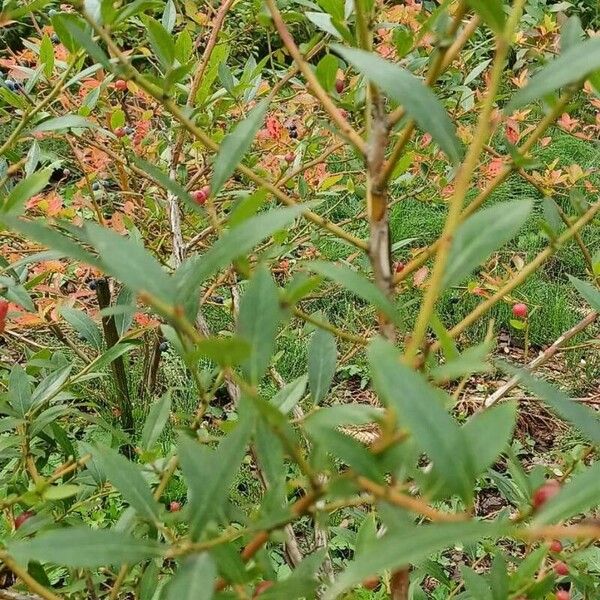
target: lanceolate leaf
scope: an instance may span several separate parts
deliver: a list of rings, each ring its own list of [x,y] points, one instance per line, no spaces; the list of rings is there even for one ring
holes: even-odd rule
[[[462,154],[462,149],[455,132],[455,128],[443,106],[431,90],[418,78],[408,71],[372,53],[357,49],[334,45],[335,51],[394,100],[403,106],[411,118],[415,120],[421,128],[430,133],[433,138],[454,164],[459,162]]]
[[[367,302],[374,305],[392,320],[397,322],[398,318],[396,310],[391,301],[371,282],[361,274],[345,266],[329,262],[319,261],[312,261],[306,265],[311,270],[337,283],[355,294]]]
[[[195,256],[184,262],[175,275],[175,283],[178,289],[178,298],[181,303],[185,303],[193,297],[198,287],[209,277],[222,268],[229,264],[238,257],[247,254],[255,245],[278,230],[286,226],[303,211],[303,206],[276,209],[257,215],[224,234],[207,252],[199,256]]]
[[[535,524],[556,523],[600,505],[600,462],[595,462],[592,466],[574,476],[572,480],[563,486],[559,493],[546,503],[534,520]]]
[[[216,451],[210,451],[206,448],[186,437],[182,436],[179,443],[179,454],[184,476],[188,484],[191,516],[190,521],[190,532],[193,538],[197,539],[207,525],[209,520],[219,509],[226,496],[244,457],[253,426],[253,419],[247,414],[233,432],[228,435],[219,445]]]
[[[1,211],[5,213],[20,214],[24,209],[25,202],[35,195],[42,191],[48,183],[52,170],[48,168],[32,174],[18,183],[10,192],[5,200],[0,206]]]
[[[142,431],[141,442],[142,449],[150,450],[158,440],[169,418],[171,407],[171,398],[168,392],[157,402],[152,406],[147,417]]]
[[[465,221],[458,229],[452,244],[448,261],[448,267],[444,276],[444,285],[448,287],[461,283],[473,270],[487,259],[493,251],[497,249],[514,237],[525,222],[532,209],[533,203],[529,200],[518,200],[498,204],[478,212]]]
[[[154,521],[158,519],[158,504],[154,499],[150,489],[137,466],[109,447],[97,448],[94,454],[101,464],[107,478],[121,494],[126,501],[144,518]]]
[[[265,267],[261,266],[253,276],[243,297],[240,304],[238,326],[239,335],[250,344],[250,351],[248,359],[244,361],[243,368],[251,383],[257,384],[264,374],[268,366],[275,347],[275,338],[282,313],[279,304],[277,288],[269,272]]]
[[[600,291],[589,283],[569,275],[569,278],[571,282],[579,292],[591,306],[595,311],[600,312]]]
[[[135,563],[145,559],[162,555],[163,547],[159,543],[149,539],[139,540],[123,533],[117,531],[103,530],[95,530],[85,527],[75,527],[71,528],[54,530],[43,534],[35,538],[8,543],[8,551],[18,562],[25,564],[29,561],[34,560],[62,565],[72,568],[94,568],[102,566],[118,565],[124,563]]]
[[[315,404],[319,404],[327,394],[332,383],[336,368],[337,354],[337,349],[335,337],[329,332],[318,328],[311,338],[308,350],[308,364],[309,386],[312,398]]]
[[[479,475],[491,466],[510,441],[516,420],[517,406],[515,402],[506,402],[472,416],[462,427],[469,449],[476,474]]]
[[[368,356],[372,369],[374,385],[382,400],[396,412],[400,426],[408,428],[413,435],[416,442],[432,459],[436,470],[445,481],[447,489],[452,490],[466,499],[471,498],[474,473],[471,455],[463,432],[440,402],[440,391],[430,386],[423,376],[401,363],[394,346],[378,338],[369,345]]]
[[[379,574],[386,570],[399,568],[426,558],[456,543],[467,544],[488,537],[495,538],[501,536],[508,527],[503,524],[472,521],[463,523],[432,524],[419,527],[414,526],[397,529],[377,540],[376,545],[361,554],[359,558],[353,561],[337,580],[324,594],[323,600],[334,600],[341,597],[344,591],[373,575]]]
[[[556,387],[545,381],[536,378],[524,371],[516,368],[504,362],[498,361],[499,366],[504,370],[518,377],[524,386],[537,396],[550,407],[550,409],[576,428],[589,440],[595,444],[600,444],[600,413],[578,402],[572,400]]]
[[[500,34],[503,32],[506,16],[503,9],[503,0],[468,0],[468,2],[472,7],[495,33]]]
[[[27,373],[20,365],[16,364],[11,369],[8,383],[9,394],[8,396],[10,404],[19,417],[24,417],[28,411],[32,404],[32,398],[31,387]]]
[[[84,312],[80,310],[65,306],[61,308],[60,312],[63,317],[75,330],[79,334],[95,348],[99,350],[102,348],[102,335],[96,323]]]
[[[571,46],[557,58],[549,63],[535,75],[527,85],[516,93],[506,107],[505,111],[508,115],[518,108],[542,97],[562,87],[581,81],[594,72],[600,70],[600,37],[595,37]]]
[[[214,589],[214,580],[216,579],[217,571],[216,567],[211,557],[208,553],[200,553],[202,554],[192,556],[186,559],[176,572],[165,591],[164,600],[209,600],[213,597]]]
[[[34,134],[36,132],[52,131],[68,129],[79,129],[92,128],[97,127],[92,122],[85,118],[78,115],[66,115],[49,119],[48,119],[38,124],[33,130]]]
[[[248,115],[245,119],[236,125],[234,130],[222,141],[218,155],[215,160],[214,166],[213,177],[211,183],[211,191],[213,195],[217,194],[223,185],[235,169],[250,146],[256,134],[263,123],[269,102],[265,99],[258,104]]]

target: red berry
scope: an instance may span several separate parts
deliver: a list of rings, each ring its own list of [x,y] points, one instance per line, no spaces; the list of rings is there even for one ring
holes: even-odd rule
[[[210,186],[204,186],[200,189],[192,192],[192,197],[197,204],[203,205],[206,201],[210,194]]]
[[[396,273],[400,273],[405,267],[405,264],[401,261],[396,261],[394,265],[394,269]]]
[[[181,503],[177,501],[171,501],[169,505],[169,511],[172,512],[177,512],[181,510]]]
[[[123,127],[119,127],[114,131],[115,134],[118,138],[122,138],[126,136],[127,134],[127,132],[125,128]]]
[[[7,301],[3,299],[0,299],[0,334],[3,334],[6,324],[6,318],[8,311],[8,307],[9,305]]]
[[[555,596],[556,596],[556,600],[570,600],[571,596],[570,597],[570,592],[566,590],[557,590]]]
[[[125,80],[119,79],[114,82],[114,88],[118,91],[126,91],[128,88],[127,83]]]
[[[14,524],[15,528],[15,529],[19,529],[24,523],[32,517],[35,516],[36,513],[32,511],[25,511],[21,513],[15,518]]]
[[[514,305],[513,304],[512,311],[513,315],[518,318],[524,319],[527,318],[528,314],[528,308],[526,304],[522,303],[518,303]]]
[[[533,493],[532,500],[532,506],[536,509],[540,507],[560,491],[560,483],[555,480],[549,480],[541,486]]]
[[[562,543],[558,540],[554,540],[550,543],[549,547],[550,551],[554,553],[559,553],[561,552],[563,548]]]
[[[284,160],[289,163],[291,163],[294,161],[295,157],[294,153],[292,152],[290,152],[285,155]]]
[[[339,110],[340,114],[345,120],[348,116],[348,112],[346,110],[342,109]]]
[[[556,574],[560,576],[565,576],[569,574],[569,568],[567,564],[561,561],[559,561],[554,564],[553,569]]]
[[[335,85],[337,93],[340,94],[343,92],[345,86],[344,81],[343,79],[337,79]]]

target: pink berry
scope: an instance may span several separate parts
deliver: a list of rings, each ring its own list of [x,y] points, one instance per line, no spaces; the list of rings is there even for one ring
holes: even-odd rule
[[[291,163],[294,161],[295,157],[294,153],[290,152],[286,154],[284,158],[286,162]]]
[[[169,505],[169,511],[172,512],[177,512],[181,510],[181,503],[177,501],[171,501]]]
[[[200,189],[192,192],[192,197],[197,204],[203,205],[206,201],[210,194],[210,186],[204,186]]]
[[[569,574],[569,568],[567,564],[561,561],[559,561],[554,564],[553,569],[556,574],[560,576],[565,576]]]
[[[557,590],[555,595],[556,599],[557,600],[570,600],[571,596],[570,597],[570,592],[566,590]]]
[[[526,319],[528,315],[528,308],[526,304],[522,303],[518,303],[513,305],[512,310],[513,315],[518,318],[522,319]]]
[[[532,505],[535,509],[539,508],[560,491],[560,483],[556,480],[549,480],[541,486],[533,493],[532,500]]]
[[[118,138],[122,138],[126,136],[127,134],[127,132],[125,128],[123,127],[119,127],[114,131],[115,134]]]
[[[119,79],[114,82],[114,88],[118,91],[126,91],[127,89],[127,83],[125,80]]]
[[[336,91],[339,93],[337,94],[341,94],[344,90],[345,87],[344,80],[340,78],[336,80],[336,85],[335,83]]]
[[[550,543],[549,547],[550,551],[554,553],[559,553],[561,552],[563,548],[562,543],[558,540],[554,540]]]

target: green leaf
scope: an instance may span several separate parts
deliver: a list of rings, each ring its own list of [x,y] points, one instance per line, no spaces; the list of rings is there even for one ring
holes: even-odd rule
[[[162,187],[183,201],[196,211],[199,208],[197,203],[195,203],[186,189],[176,181],[172,179],[160,169],[151,163],[139,157],[134,155],[132,159],[135,165],[147,173]]]
[[[561,53],[580,43],[581,43],[585,35],[581,22],[581,21],[577,15],[571,15],[565,24],[561,26],[560,39],[560,45]]]
[[[47,487],[43,492],[43,499],[53,501],[60,500],[71,497],[75,495],[81,491],[80,486],[69,484],[63,484],[59,485],[55,485]]]
[[[12,368],[10,372],[8,383],[9,388],[8,397],[10,404],[19,417],[24,417],[32,405],[32,398],[31,387],[27,373],[19,364],[15,364]]]
[[[156,259],[138,242],[130,238],[122,236],[114,231],[92,223],[87,223],[86,230],[89,240],[100,256],[106,272],[120,280],[137,293],[146,292],[169,304],[173,301],[173,291],[170,279]]]
[[[308,269],[317,273],[337,283],[355,294],[367,302],[373,305],[389,317],[393,321],[398,322],[398,315],[394,306],[381,290],[361,274],[346,266],[323,261],[312,261],[306,265]]]
[[[517,413],[517,403],[512,401],[503,403],[473,415],[462,427],[476,475],[482,474],[496,461],[501,453],[510,442],[516,421]]]
[[[316,66],[316,75],[323,88],[329,91],[333,90],[336,82],[337,72],[339,63],[337,58],[333,55],[326,53]]]
[[[53,399],[62,389],[66,385],[73,366],[71,363],[63,367],[53,371],[39,383],[33,392],[32,397],[32,406],[41,405]]]
[[[161,21],[161,23],[167,33],[171,33],[175,24],[176,20],[177,14],[176,8],[173,0],[168,0],[165,6]]]
[[[43,35],[40,45],[40,61],[43,66],[44,74],[48,80],[52,75],[54,67],[54,48],[50,37],[46,34]]]
[[[439,523],[421,526],[400,527],[378,539],[374,551],[363,553],[348,566],[339,576],[334,584],[325,591],[322,600],[334,600],[341,597],[344,591],[361,582],[368,577],[390,570],[416,563],[458,542],[465,544],[476,542],[483,538],[489,537],[498,538],[509,528],[501,523],[488,523],[471,521],[462,523]]]
[[[97,447],[94,452],[94,456],[99,462],[107,478],[121,494],[125,500],[134,508],[139,515],[153,522],[157,521],[159,507],[157,502],[153,497],[150,488],[144,479],[138,467],[133,463],[109,447]]]
[[[183,303],[195,294],[200,285],[209,277],[219,270],[230,264],[237,257],[248,254],[252,248],[262,240],[268,237],[278,230],[286,226],[302,212],[303,207],[297,206],[272,210],[258,215],[248,220],[231,230],[224,233],[211,247],[205,254],[190,258],[184,262],[175,274],[175,283],[178,288],[178,300]]]
[[[372,371],[374,386],[384,403],[395,410],[400,427],[406,427],[411,431],[417,444],[427,453],[432,460],[435,468],[445,482],[448,489],[460,494],[463,499],[470,499],[475,476],[471,456],[463,432],[439,401],[443,392],[430,386],[423,376],[401,363],[395,348],[390,344],[380,339],[375,339],[368,348],[368,356]]]
[[[301,400],[305,392],[308,379],[306,375],[302,375],[284,386],[271,400],[271,403],[278,408],[282,413],[286,414],[291,411],[296,404]]]
[[[162,25],[155,19],[147,16],[143,19],[147,30],[148,38],[154,52],[165,70],[172,66],[175,56],[175,46],[172,37]]]
[[[517,109],[562,87],[579,82],[600,69],[600,37],[594,37],[570,47],[557,58],[549,63],[535,75],[527,85],[516,93],[505,109],[505,114],[510,114]]]
[[[169,419],[171,407],[171,398],[169,393],[166,393],[160,400],[152,405],[144,424],[140,440],[141,446],[144,450],[150,450],[157,442]]]
[[[570,423],[594,444],[600,444],[600,414],[588,407],[567,397],[563,392],[547,382],[534,377],[525,371],[516,368],[502,361],[498,361],[498,365],[504,370],[518,378],[523,385],[542,400],[551,410]]]
[[[214,584],[217,573],[217,569],[210,555],[206,553],[202,553],[187,558],[174,574],[167,587],[163,596],[164,600],[211,600],[214,593]]]
[[[238,322],[238,332],[241,338],[245,339],[250,345],[250,355],[243,365],[243,369],[250,382],[255,385],[260,381],[268,366],[275,348],[275,340],[282,313],[279,303],[278,290],[269,271],[266,267],[260,266],[254,274],[240,303]]]
[[[53,530],[32,539],[8,542],[7,546],[9,554],[22,564],[34,560],[62,565],[73,568],[93,568],[126,563],[131,564],[152,557],[160,556],[164,546],[150,539],[139,540],[121,532],[108,530],[95,530],[85,527],[73,527],[73,528]]]
[[[324,32],[333,36],[338,39],[343,39],[341,33],[335,26],[332,18],[329,14],[320,12],[308,11],[304,13],[311,22]]]
[[[534,519],[533,524],[546,524],[562,521],[600,505],[600,462],[595,462],[592,466],[574,476],[569,482],[564,485],[557,495],[548,500]]]
[[[177,36],[175,44],[175,57],[182,65],[191,59],[193,51],[193,41],[188,29],[183,29]]]
[[[121,109],[117,109],[113,111],[111,116],[110,123],[111,129],[115,130],[116,129],[125,125],[126,123],[126,117],[125,112]]]
[[[84,117],[76,115],[66,115],[58,117],[51,118],[44,121],[35,126],[31,133],[71,129],[75,129],[96,128],[96,125]]]
[[[503,8],[503,4],[502,0],[468,0],[468,4],[480,15],[483,20],[497,35],[503,34],[506,18]]]
[[[11,213],[11,215],[17,215],[23,212],[25,203],[33,196],[42,191],[48,183],[53,169],[47,168],[36,172],[17,183],[7,196],[1,207],[2,213]]]
[[[76,48],[80,47],[86,50],[89,56],[97,63],[102,65],[106,70],[110,70],[111,66],[108,57],[102,48],[93,40],[90,28],[80,19],[73,14],[65,13],[61,13],[55,17],[55,22],[62,21],[64,28],[70,35]]]
[[[211,182],[211,193],[215,195],[219,192],[222,186],[234,171],[246,152],[250,147],[255,136],[264,121],[268,105],[268,99],[264,99],[252,109],[248,115],[244,120],[237,124],[231,133],[227,135],[221,144],[219,151],[214,163],[214,167],[213,176]]]
[[[337,352],[336,339],[330,332],[319,329],[312,335],[308,349],[308,366],[309,386],[314,404],[318,404],[324,399],[330,388],[336,370]]]
[[[469,218],[459,227],[453,240],[443,281],[445,287],[457,285],[470,275],[474,269],[485,261],[493,251],[497,249],[514,237],[525,222],[533,207],[532,200],[517,200],[498,204],[477,212]]]
[[[333,47],[341,56],[394,100],[403,105],[408,115],[415,120],[422,129],[430,133],[432,137],[453,163],[457,163],[461,160],[462,149],[451,120],[440,102],[431,90],[416,76],[399,66],[389,62],[375,54],[357,49],[334,45]]]
[[[73,328],[78,333],[95,348],[99,350],[103,348],[102,335],[96,323],[84,312],[80,310],[65,306],[60,309],[60,313]]]
[[[461,569],[461,574],[465,585],[465,589],[468,593],[470,598],[480,600],[493,600],[492,592],[488,583],[485,577],[477,573],[472,569],[463,565]]]
[[[600,312],[600,291],[590,284],[589,282],[583,281],[568,274],[569,279],[574,286],[595,311]]]
[[[321,549],[312,553],[301,561],[285,579],[278,580],[273,586],[261,592],[259,596],[260,600],[277,600],[297,598],[316,598],[315,592],[320,583],[317,577],[317,572],[325,557],[326,549]]]
[[[211,451],[186,437],[181,436],[178,444],[179,456],[183,473],[189,489],[190,521],[190,533],[193,539],[197,539],[224,501],[245,455],[253,426],[253,419],[246,415],[233,432],[226,437],[219,445],[216,451]]]
[[[230,337],[219,337],[205,338],[196,344],[191,355],[193,358],[203,356],[208,357],[209,359],[222,366],[233,366],[239,364],[248,358],[251,352],[251,347],[247,340],[238,337],[232,336]]]

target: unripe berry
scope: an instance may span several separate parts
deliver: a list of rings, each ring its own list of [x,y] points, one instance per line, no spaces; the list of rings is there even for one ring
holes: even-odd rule
[[[567,590],[557,590],[555,596],[556,596],[556,600],[570,600],[571,596],[570,597],[570,592]]]
[[[513,315],[517,318],[524,319],[526,319],[528,315],[528,308],[526,304],[522,303],[518,303],[514,305],[513,304],[512,311]]]
[[[169,511],[172,512],[177,512],[181,510],[181,503],[177,501],[171,501],[169,505]]]
[[[114,88],[118,91],[119,91],[123,92],[127,90],[127,83],[125,80],[119,79],[114,82]]]
[[[555,480],[549,480],[541,486],[533,493],[532,500],[532,505],[535,509],[539,508],[560,491],[560,483]]]
[[[569,568],[567,564],[561,561],[559,561],[554,564],[553,569],[556,574],[560,576],[565,576],[569,574]]]
[[[14,524],[15,528],[15,529],[19,529],[24,523],[36,514],[34,511],[25,511],[21,513],[15,518]]]
[[[549,548],[551,552],[555,553],[559,553],[561,552],[563,548],[562,543],[558,540],[553,540],[550,544]]]

